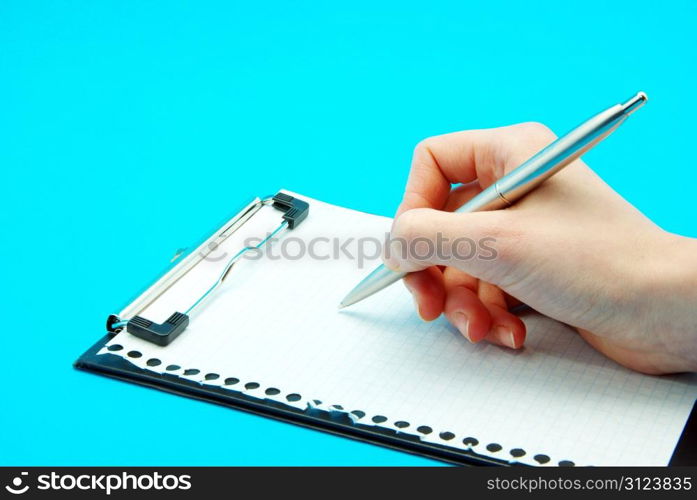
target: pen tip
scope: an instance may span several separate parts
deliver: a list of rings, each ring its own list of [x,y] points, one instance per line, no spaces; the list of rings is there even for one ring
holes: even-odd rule
[[[346,307],[346,305],[342,302],[338,305],[337,309],[340,310]]]

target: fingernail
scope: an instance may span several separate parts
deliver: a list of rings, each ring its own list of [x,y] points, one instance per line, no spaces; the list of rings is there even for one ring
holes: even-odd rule
[[[416,314],[418,314],[422,321],[426,321],[424,318],[423,314],[421,314],[421,306],[419,306],[419,302],[416,297],[416,295],[413,288],[409,286],[409,281],[408,283],[405,279],[404,284],[404,285],[407,289],[411,295],[411,298],[414,302],[414,306],[416,309]]]
[[[458,311],[458,312],[453,313],[452,317],[452,321],[461,333],[466,337],[468,341],[472,342],[469,332],[469,320],[466,314]]]
[[[394,271],[399,271],[400,261],[400,257],[403,252],[401,242],[392,240],[389,244],[387,252],[383,259],[385,266]]]
[[[516,347],[514,334],[513,334],[512,330],[502,326],[496,327],[496,334],[499,339],[508,347],[515,349]]]
[[[412,294],[412,298],[418,315],[424,321],[426,321],[423,316],[421,312],[420,305],[416,295],[413,289],[406,280],[404,282],[405,286],[410,293]]]
[[[399,264],[396,262],[391,258],[384,258],[383,263],[386,267],[392,271],[397,272],[399,272]]]
[[[420,305],[415,295],[413,297],[415,307],[418,315],[422,321],[426,321],[421,311]]]

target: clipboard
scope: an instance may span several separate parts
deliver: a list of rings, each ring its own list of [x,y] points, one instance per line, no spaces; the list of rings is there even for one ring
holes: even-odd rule
[[[239,255],[233,256],[218,281],[213,284],[204,295],[185,312],[174,311],[168,325],[154,323],[137,315],[208,255],[223,241],[253,217],[264,206],[270,205],[279,210],[281,218],[277,231],[290,230],[302,223],[311,207],[305,203],[279,191],[274,197],[255,198],[187,255],[181,255],[165,273],[118,314],[109,315],[106,324],[107,332],[73,364],[76,369],[252,413],[334,434],[399,450],[458,465],[512,465],[509,461],[479,454],[472,450],[459,449],[422,440],[414,433],[363,424],[350,418],[346,413],[311,407],[301,409],[270,399],[262,399],[250,396],[243,392],[197,382],[166,373],[158,373],[140,368],[121,357],[107,354],[98,354],[116,334],[125,328],[136,336],[162,346],[175,342],[177,337],[188,325],[188,312],[198,307],[224,281]],[[697,465],[697,401],[692,410],[670,461],[670,466]],[[266,244],[267,238],[261,240],[259,246]]]

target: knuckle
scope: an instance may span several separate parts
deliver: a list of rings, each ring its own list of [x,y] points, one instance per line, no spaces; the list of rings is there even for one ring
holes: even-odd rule
[[[414,156],[416,156],[420,153],[430,152],[430,149],[433,143],[433,137],[428,137],[421,140],[415,145],[414,150]]]
[[[405,212],[398,217],[393,228],[392,233],[392,237],[400,238],[404,240],[408,243],[412,241],[419,236],[419,229],[420,225],[419,222],[422,209],[413,209]]]
[[[555,139],[557,137],[551,129],[542,123],[534,121],[521,123],[522,124],[516,125],[523,135],[529,138],[536,139],[542,141],[547,141]]]

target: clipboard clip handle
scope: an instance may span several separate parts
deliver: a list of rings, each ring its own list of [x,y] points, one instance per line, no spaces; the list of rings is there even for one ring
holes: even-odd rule
[[[309,203],[284,193],[280,192],[272,197],[257,202],[257,206],[270,205],[283,213],[281,224],[271,233],[258,244],[253,247],[246,247],[242,249],[229,260],[217,281],[183,313],[175,312],[163,323],[156,323],[141,316],[137,315],[129,319],[123,319],[116,315],[109,315],[106,326],[108,332],[116,333],[125,328],[131,334],[160,346],[165,346],[169,344],[183,332],[189,324],[189,314],[219,287],[227,277],[233,265],[248,251],[262,247],[283,228],[294,229],[307,218],[309,211]]]
[[[307,216],[309,212],[309,204],[302,200],[293,197],[284,193],[279,192],[272,199],[273,207],[284,212],[283,220],[286,221],[289,229],[293,229],[301,223]]]

